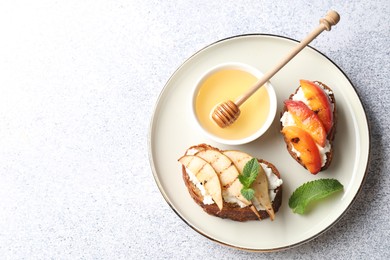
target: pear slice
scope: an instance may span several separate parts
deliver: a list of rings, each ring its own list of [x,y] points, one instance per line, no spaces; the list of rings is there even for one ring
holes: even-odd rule
[[[196,153],[195,156],[197,156],[203,159],[209,163],[214,169],[219,176],[220,181],[222,186],[225,187],[230,185],[236,180],[239,173],[237,169],[233,163],[227,156],[216,150],[210,149],[205,149]]]
[[[255,197],[258,201],[265,209],[270,217],[271,220],[274,220],[275,215],[269,195],[268,186],[268,181],[267,177],[263,168],[260,163],[259,172],[259,173],[252,186],[255,192]]]
[[[219,151],[214,149],[202,149],[194,155],[203,159],[209,163],[213,167],[215,171],[219,176],[221,184],[227,196],[231,196],[234,197],[243,203],[244,205],[249,206],[259,219],[261,218],[256,208],[251,204],[253,203],[244,198],[241,193],[242,185],[238,178],[239,172],[233,162],[225,155]]]
[[[258,218],[260,221],[261,219],[261,217],[258,211],[251,201],[249,201],[241,194],[241,190],[243,186],[237,177],[237,179],[226,189],[228,194],[232,194],[234,196],[239,200],[245,204],[245,205],[250,207],[250,208]]]
[[[202,183],[205,189],[210,195],[221,211],[223,207],[223,202],[221,184],[217,174],[212,166],[200,157],[192,155],[185,155],[178,160],[181,164],[194,174],[198,180],[198,181]]]
[[[263,168],[260,163],[259,171],[258,175],[252,186],[255,192],[255,197],[258,201],[265,209],[270,217],[271,220],[273,220],[275,215],[269,195],[268,186],[268,180]],[[226,156],[230,158],[230,159],[241,173],[242,173],[246,163],[250,161],[253,157],[250,155],[240,151],[232,150],[228,150],[223,152]]]
[[[247,162],[249,162],[253,157],[250,155],[240,151],[232,150],[225,150],[227,151],[223,151],[223,154],[227,156],[233,163],[236,167],[241,174]]]

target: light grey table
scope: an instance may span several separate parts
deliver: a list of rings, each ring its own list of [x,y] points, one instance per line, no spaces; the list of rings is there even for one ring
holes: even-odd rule
[[[386,0],[376,1],[193,1],[101,1],[4,1],[0,3],[0,259],[251,259],[255,257],[261,259],[293,258],[298,259],[390,259],[390,253],[390,192],[389,168],[390,132],[390,90],[388,78],[390,66],[389,29],[390,2]],[[326,233],[304,245],[285,251],[273,253],[249,253],[219,245],[197,233],[180,220],[164,200],[153,179],[148,157],[147,136],[154,105],[163,86],[179,65],[194,53],[208,44],[227,37],[249,33],[265,33],[281,35],[300,40],[311,30],[318,19],[332,7],[341,14],[341,21],[328,36],[314,41],[311,45],[329,57],[344,71],[356,88],[366,111],[371,128],[371,156],[366,183],[356,201],[344,217]]]

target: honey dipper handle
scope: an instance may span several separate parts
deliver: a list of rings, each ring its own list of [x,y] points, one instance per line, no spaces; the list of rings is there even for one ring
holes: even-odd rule
[[[271,78],[306,46],[321,33],[325,30],[330,31],[332,26],[338,23],[340,19],[339,15],[336,11],[330,10],[325,17],[320,19],[320,23],[318,27],[317,27],[310,33],[297,45],[283,59],[270,70],[264,74],[262,78],[258,81],[245,93],[238,98],[235,102],[236,105],[239,106],[242,104],[253,94]]]

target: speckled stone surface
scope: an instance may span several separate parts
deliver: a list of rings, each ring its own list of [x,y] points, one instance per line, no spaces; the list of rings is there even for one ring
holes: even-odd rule
[[[235,1],[227,0],[205,1],[158,1],[124,0],[48,1],[1,1],[0,6],[0,252],[1,259],[277,259],[390,259],[390,157],[390,120],[386,111],[390,111],[390,89],[389,85],[390,51],[389,1]],[[282,35],[299,40],[304,37],[323,14],[331,7],[341,13],[341,21],[330,37],[323,37],[311,44],[330,58],[344,71],[356,88],[366,111],[371,128],[371,159],[369,163],[367,179],[359,196],[346,215],[329,231],[302,246],[285,251],[272,253],[249,253],[219,245],[205,238],[183,223],[165,202],[154,181],[149,163],[147,141],[149,124],[157,98],[165,83],[180,64],[199,49],[217,40],[236,35],[250,33],[266,33]]]

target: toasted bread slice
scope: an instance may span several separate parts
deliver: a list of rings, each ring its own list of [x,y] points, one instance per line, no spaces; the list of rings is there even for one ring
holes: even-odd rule
[[[210,204],[204,204],[203,200],[203,196],[201,192],[193,183],[187,173],[186,168],[182,165],[182,176],[185,184],[191,196],[196,203],[207,213],[211,215],[226,219],[230,219],[236,221],[244,222],[244,221],[264,219],[269,217],[269,215],[265,209],[263,210],[261,209],[256,212],[256,208],[252,204],[248,205],[240,205],[236,203],[226,202],[224,199],[222,210],[220,210],[216,203]],[[276,213],[279,209],[281,205],[282,201],[282,184],[280,186],[271,191],[275,193],[272,203],[273,211]],[[274,165],[264,160],[258,159],[258,162],[267,166],[278,179],[281,179],[280,173]],[[194,146],[188,149],[186,153],[188,153],[193,149],[199,150],[204,149],[213,149],[220,150],[205,144]]]
[[[328,133],[326,138],[329,143],[330,147],[329,151],[325,153],[326,159],[325,163],[321,167],[320,171],[326,170],[330,165],[332,161],[334,155],[334,151],[333,144],[336,132],[337,118],[337,112],[336,101],[333,90],[323,83],[318,81],[314,81],[314,83],[321,87],[325,90],[325,93],[328,97],[330,102],[333,107],[333,123],[332,127]],[[304,164],[300,158],[294,150],[291,142],[285,138],[287,149],[291,156],[299,163],[306,168]],[[298,93],[300,86],[299,86],[294,93],[289,96],[289,100],[293,100],[294,95]],[[286,105],[285,105],[281,114],[281,118],[283,117],[284,113],[288,111]],[[283,124],[281,121],[281,129],[283,129]]]

